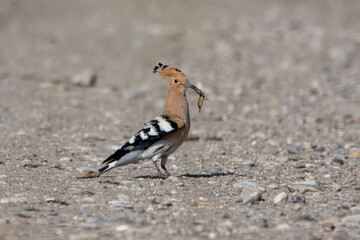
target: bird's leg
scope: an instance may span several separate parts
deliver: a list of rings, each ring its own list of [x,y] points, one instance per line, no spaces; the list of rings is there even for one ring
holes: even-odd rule
[[[159,156],[154,156],[153,159],[152,159],[155,166],[158,172],[159,176],[160,177],[164,179],[168,177],[168,175],[163,174],[157,164],[157,160],[159,159]]]
[[[161,167],[165,172],[167,176],[170,176],[170,174],[167,170],[165,166],[166,164],[166,162],[168,158],[168,156],[163,156],[161,159]]]

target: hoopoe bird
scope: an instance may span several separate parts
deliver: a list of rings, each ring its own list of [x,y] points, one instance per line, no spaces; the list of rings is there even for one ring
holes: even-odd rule
[[[180,147],[185,140],[189,133],[190,127],[190,119],[188,102],[186,96],[186,92],[189,87],[199,92],[199,89],[190,83],[183,72],[178,69],[160,63],[153,68],[153,72],[158,74],[168,81],[168,99],[163,114],[153,119],[125,143],[121,146],[102,163],[107,165],[98,170],[101,174],[113,168],[139,162],[139,161],[151,158],[158,172],[160,177],[165,178],[171,175],[166,168],[166,164],[168,157]],[[157,163],[160,159],[160,164],[165,173],[161,171]]]

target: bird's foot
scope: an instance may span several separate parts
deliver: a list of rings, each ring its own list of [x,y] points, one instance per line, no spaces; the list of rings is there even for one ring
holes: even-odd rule
[[[169,172],[167,171],[165,171],[165,174],[160,171],[159,172],[159,177],[163,179],[167,179],[170,175],[171,176]]]
[[[165,174],[163,173],[162,172],[158,166],[156,162],[157,161],[153,161],[154,164],[158,172],[158,176],[163,179],[165,179],[169,177],[170,175],[170,174],[165,168]]]

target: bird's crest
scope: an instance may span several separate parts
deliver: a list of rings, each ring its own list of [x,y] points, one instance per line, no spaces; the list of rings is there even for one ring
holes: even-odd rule
[[[165,65],[159,62],[158,65],[156,65],[153,69],[153,73],[156,73],[161,71],[162,70],[166,69],[168,66],[169,65]]]
[[[159,73],[162,77],[166,78],[173,77],[181,77],[185,78],[185,74],[180,70],[177,68],[170,67],[159,62],[153,69],[153,73]]]

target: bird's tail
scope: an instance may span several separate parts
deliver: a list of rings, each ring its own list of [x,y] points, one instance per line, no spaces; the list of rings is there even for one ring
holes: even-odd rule
[[[127,153],[130,151],[128,150],[124,150],[121,148],[115,151],[115,152],[102,162],[102,164],[106,164],[105,166],[99,169],[100,174],[101,174],[115,167],[120,163],[117,161]]]
[[[103,167],[99,169],[100,174],[101,174],[108,171],[113,168],[117,166],[118,164],[119,166],[119,162],[118,160],[114,160],[112,161],[109,163],[108,163]]]
[[[100,174],[101,174],[111,169],[109,166],[109,164],[99,169]]]

